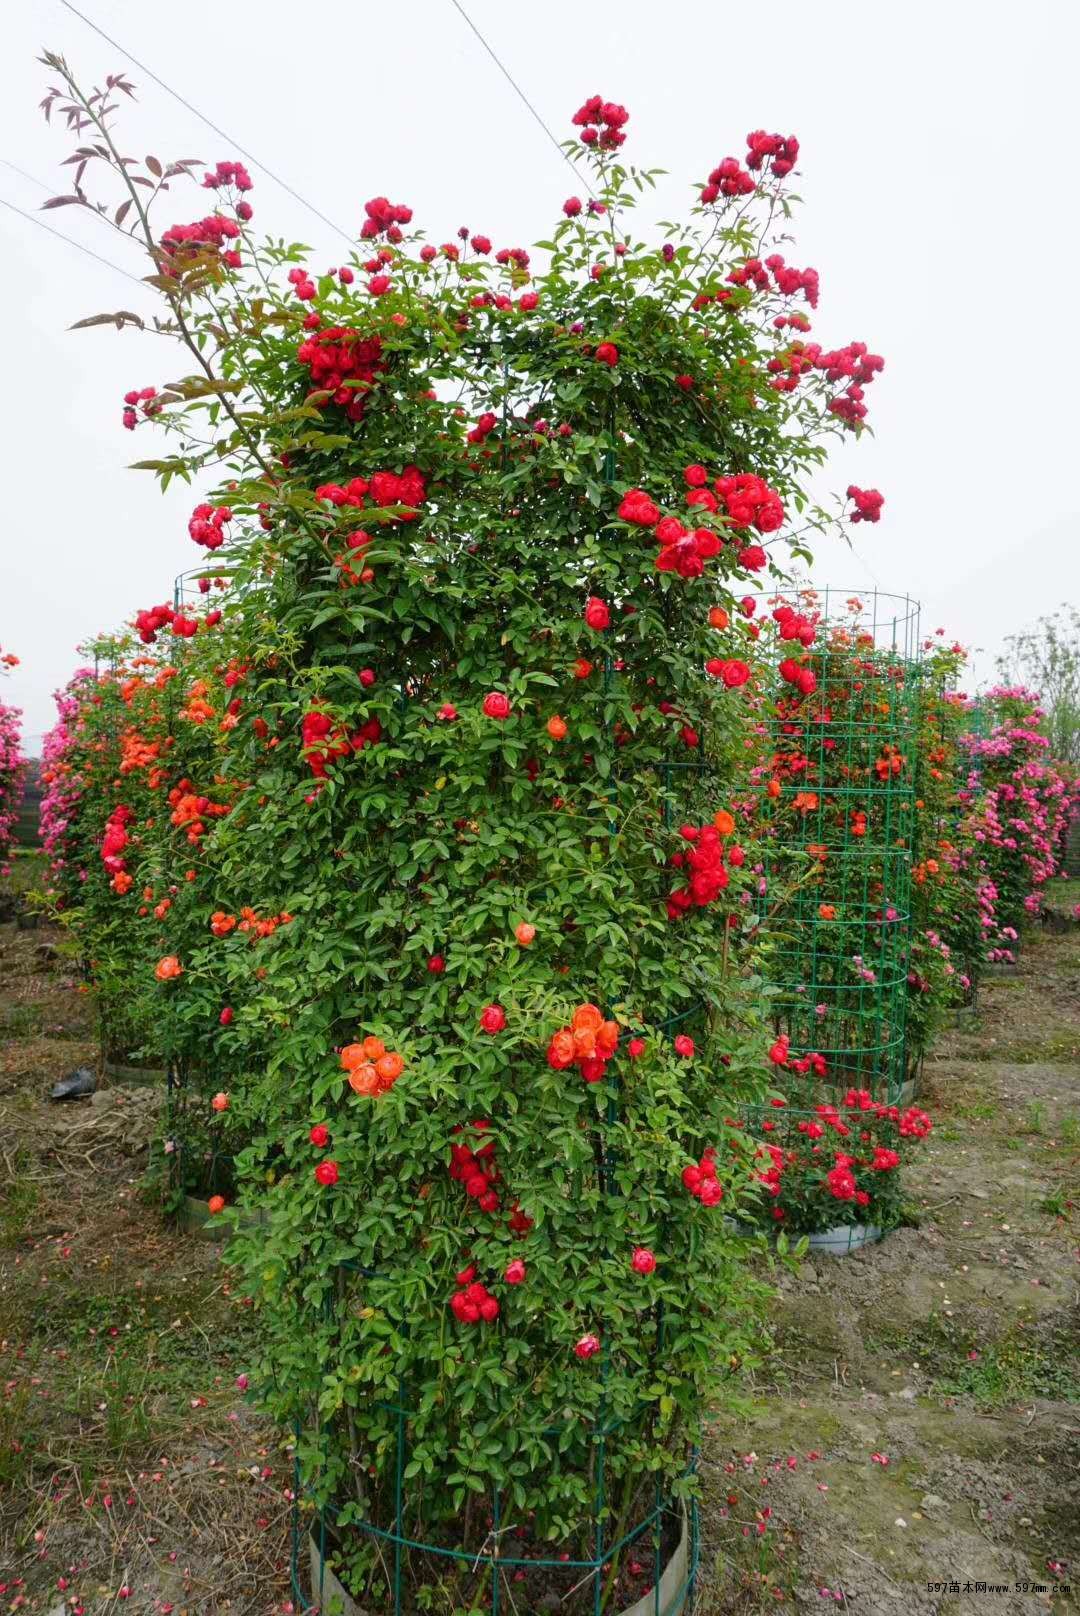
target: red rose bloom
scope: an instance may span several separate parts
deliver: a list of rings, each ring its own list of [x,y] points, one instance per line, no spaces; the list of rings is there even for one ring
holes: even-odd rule
[[[587,603],[584,615],[586,624],[597,631],[606,630],[610,625],[610,611],[606,603],[598,597],[591,596]]]
[[[315,1179],[322,1186],[332,1186],[337,1184],[339,1179],[339,1167],[336,1161],[328,1160],[319,1163],[314,1170]]]
[[[658,507],[644,491],[637,489],[630,489],[624,495],[616,513],[620,519],[640,526],[652,526],[660,520],[660,512]]]
[[[485,1006],[480,1015],[480,1027],[485,1033],[493,1035],[503,1030],[506,1025],[506,1015],[502,1006],[496,1003]]]
[[[511,715],[511,704],[509,699],[503,692],[491,692],[485,696],[482,706],[483,713],[488,717],[498,720],[505,720]]]

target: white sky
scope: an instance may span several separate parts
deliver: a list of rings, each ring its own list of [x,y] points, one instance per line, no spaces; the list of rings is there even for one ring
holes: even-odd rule
[[[853,529],[857,552],[820,550],[815,582],[906,591],[923,601],[923,623],[980,648],[975,673],[988,676],[1001,637],[1065,601],[1080,603],[1074,354],[1066,341],[1080,237],[1076,191],[1075,66],[1080,48],[1080,10],[1072,0],[800,0],[751,9],[687,0],[625,0],[617,7],[566,0],[513,9],[495,0],[463,0],[467,11],[560,140],[579,101],[597,91],[631,109],[627,159],[670,172],[640,220],[677,216],[689,183],[729,153],[742,156],[746,131],[759,126],[799,135],[801,209],[789,261],[818,268],[823,288],[813,334],[829,347],[860,337],[887,360],[868,397],[874,432],[833,459],[829,487],[878,486],[887,499],[881,524]],[[548,232],[564,197],[581,187],[448,0],[352,1],[309,10],[285,0],[190,0],[180,9],[126,0],[79,0],[79,8],[348,232],[357,229],[365,199],[380,192],[414,206],[416,220],[438,241],[464,223],[504,244],[528,245]],[[125,389],[170,379],[172,348],[131,331],[66,329],[87,313],[151,306],[154,297],[0,207],[1,275],[9,314],[2,395],[5,507],[0,549],[0,643],[23,659],[2,695],[22,706],[32,751],[54,718],[50,693],[76,666],[75,643],[170,595],[173,575],[200,560],[184,529],[194,496],[181,487],[162,500],[150,475],[125,469],[163,440],[119,427]],[[123,68],[139,90],[119,129],[126,153],[215,160],[240,155],[54,0],[33,0],[5,11],[0,79],[0,155],[58,192],[68,137],[36,111],[49,75],[35,60],[41,45],[62,52],[84,82]],[[312,268],[337,263],[341,240],[253,166],[255,226],[312,244]],[[41,217],[141,274],[139,250],[71,207]],[[47,193],[0,163],[0,196],[33,213]],[[207,195],[181,186],[166,224],[194,217]]]

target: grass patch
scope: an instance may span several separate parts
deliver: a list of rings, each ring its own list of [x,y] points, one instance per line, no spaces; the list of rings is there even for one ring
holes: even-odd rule
[[[934,1388],[940,1395],[969,1397],[983,1406],[999,1406],[1023,1402],[1035,1397],[1080,1404],[1080,1360],[1075,1341],[1069,1342],[1061,1334],[1046,1342],[1018,1335],[991,1346],[937,1381]]]
[[[990,1120],[997,1116],[1001,1109],[1000,1103],[986,1100],[979,1100],[955,1104],[951,1108],[951,1116],[957,1119],[975,1121],[985,1121]]]
[[[43,1028],[43,1012],[41,1006],[34,1004],[16,1004],[8,1008],[0,1014],[0,1035],[11,1038],[27,1038],[40,1035]]]
[[[1044,890],[1047,905],[1055,909],[1071,911],[1080,901],[1080,879],[1059,879],[1048,883]]]
[[[1080,1342],[1076,1316],[1054,1321],[1017,1321],[1000,1340],[982,1346],[958,1320],[935,1312],[912,1330],[883,1333],[878,1339],[883,1352],[901,1352],[930,1377],[932,1394],[942,1398],[967,1398],[982,1407],[1001,1407],[1022,1403],[1034,1397],[1080,1404]]]
[[[1005,1047],[999,1054],[999,1059],[1020,1064],[1039,1063],[1051,1064],[1074,1061],[1080,1057],[1080,1030],[1071,1029],[1057,1033],[1041,1041]]]
[[[142,1289],[118,1276],[113,1288],[88,1289],[74,1274],[69,1282],[33,1288],[33,1296],[24,1293],[17,1327],[23,1332],[0,1358],[0,1377],[7,1382],[8,1394],[0,1403],[0,1486],[30,1492],[56,1470],[72,1469],[88,1484],[96,1477],[138,1465],[191,1433],[193,1423],[219,1415],[218,1406],[234,1402],[234,1370],[254,1344],[250,1316],[222,1295],[218,1274],[184,1286],[176,1277]]]
[[[31,1232],[39,1210],[41,1197],[38,1186],[25,1175],[30,1159],[26,1150],[16,1151],[10,1180],[0,1188],[0,1247],[12,1247],[26,1239]]]

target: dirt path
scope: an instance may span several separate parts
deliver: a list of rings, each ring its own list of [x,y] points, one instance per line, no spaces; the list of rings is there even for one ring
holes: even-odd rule
[[[988,983],[977,1015],[944,1039],[926,1071],[921,1099],[937,1125],[908,1181],[913,1221],[878,1247],[842,1259],[818,1258],[785,1277],[773,1316],[776,1351],[743,1416],[718,1421],[703,1456],[706,1487],[704,1579],[699,1616],[780,1608],[932,1616],[1080,1611],[1080,928],[1034,940],[1015,975]],[[978,1584],[1008,1584],[1004,1591],[984,1591]]]
[[[861,1255],[808,1262],[784,1278],[773,1316],[775,1352],[746,1393],[746,1408],[717,1422],[702,1454],[704,1559],[696,1616],[742,1616],[773,1609],[929,1616],[1080,1611],[1076,1593],[1016,1592],[1016,1585],[1080,1585],[1080,1361],[1077,1336],[1080,1226],[1080,928],[1040,937],[1025,953],[1019,975],[989,984],[977,1019],[949,1035],[927,1073],[923,1099],[938,1124],[910,1180],[913,1225]],[[154,1091],[116,1088],[68,1108],[43,1100],[51,1080],[93,1053],[89,1012],[51,933],[0,922],[0,1609],[58,1616],[267,1616],[288,1611],[289,1456],[278,1434],[247,1411],[233,1381],[245,1361],[250,1329],[211,1247],[168,1231],[138,1189],[158,1123]],[[966,1583],[1008,1584],[1008,1592],[962,1592]]]
[[[290,1461],[274,1428],[253,1418],[234,1382],[245,1361],[249,1335],[246,1311],[232,1298],[214,1247],[168,1230],[139,1190],[157,1125],[160,1093],[146,1088],[105,1088],[90,1100],[50,1106],[43,1097],[55,1079],[96,1054],[89,1011],[49,929],[21,930],[10,920],[0,924],[0,1609],[58,1616],[218,1616],[267,1616],[287,1610]]]

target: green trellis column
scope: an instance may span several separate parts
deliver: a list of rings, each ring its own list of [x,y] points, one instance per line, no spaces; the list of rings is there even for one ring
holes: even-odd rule
[[[605,1346],[599,1370],[605,1393],[590,1429],[548,1428],[544,1437],[555,1446],[571,1439],[580,1451],[591,1489],[591,1554],[565,1558],[515,1550],[516,1538],[503,1528],[504,1498],[497,1487],[484,1496],[489,1524],[472,1545],[422,1540],[409,1530],[409,1473],[413,1455],[414,1389],[400,1376],[393,1400],[378,1400],[395,1457],[390,1525],[379,1525],[369,1511],[350,1510],[347,1524],[339,1525],[335,1508],[304,1509],[304,1498],[319,1490],[328,1444],[320,1442],[320,1432],[296,1430],[291,1570],[293,1594],[301,1611],[325,1610],[333,1597],[325,1560],[343,1538],[354,1532],[377,1548],[387,1587],[386,1616],[406,1616],[412,1581],[435,1563],[457,1571],[468,1584],[469,1608],[496,1616],[513,1616],[524,1609],[514,1601],[514,1572],[547,1571],[562,1599],[585,1596],[591,1616],[617,1616],[618,1608],[611,1598],[614,1575],[630,1554],[651,1569],[652,1586],[642,1605],[648,1616],[691,1613],[700,1555],[700,1525],[697,1498],[679,1499],[657,1483],[645,1488],[648,1505],[619,1531],[619,1494],[626,1485],[612,1471],[611,1442],[621,1431],[632,1429],[638,1413],[614,1414],[607,1393],[610,1368]],[[657,818],[669,830],[687,820],[710,818],[715,809],[715,765],[706,758],[700,761],[667,760],[655,769]],[[608,1132],[620,1122],[619,1097],[612,1092],[598,1140],[597,1175],[605,1195],[620,1195]],[[323,1301],[329,1315],[355,1301],[357,1289],[374,1271],[341,1263]],[[705,1030],[706,1005],[693,1002],[670,1014],[660,1014],[653,1025],[664,1034]],[[618,776],[613,768],[608,833],[613,845],[620,835]],[[611,486],[616,480],[615,425],[611,420],[602,479]],[[662,1355],[666,1328],[662,1303],[653,1312],[652,1352]],[[318,1569],[309,1603],[302,1570],[311,1537]],[[610,690],[621,676],[617,665],[608,659],[603,668],[604,691]],[[669,881],[665,867],[656,867],[656,900],[662,904]],[[697,1470],[697,1450],[688,1451],[682,1481],[688,1483]]]
[[[762,777],[765,923],[771,935],[770,975],[776,991],[775,1030],[790,1041],[794,1099],[827,1100],[847,1088],[869,1089],[877,1100],[899,1100],[905,1074],[905,1018],[910,945],[912,846],[915,829],[916,761],[913,754],[918,686],[919,607],[907,597],[826,589],[791,598],[796,609],[817,617],[817,637],[808,652],[779,640],[776,661],[789,656],[813,672],[817,686],[807,695],[776,675],[767,705],[768,753]],[[799,1073],[797,1063],[813,1053],[824,1057],[827,1074]]]

